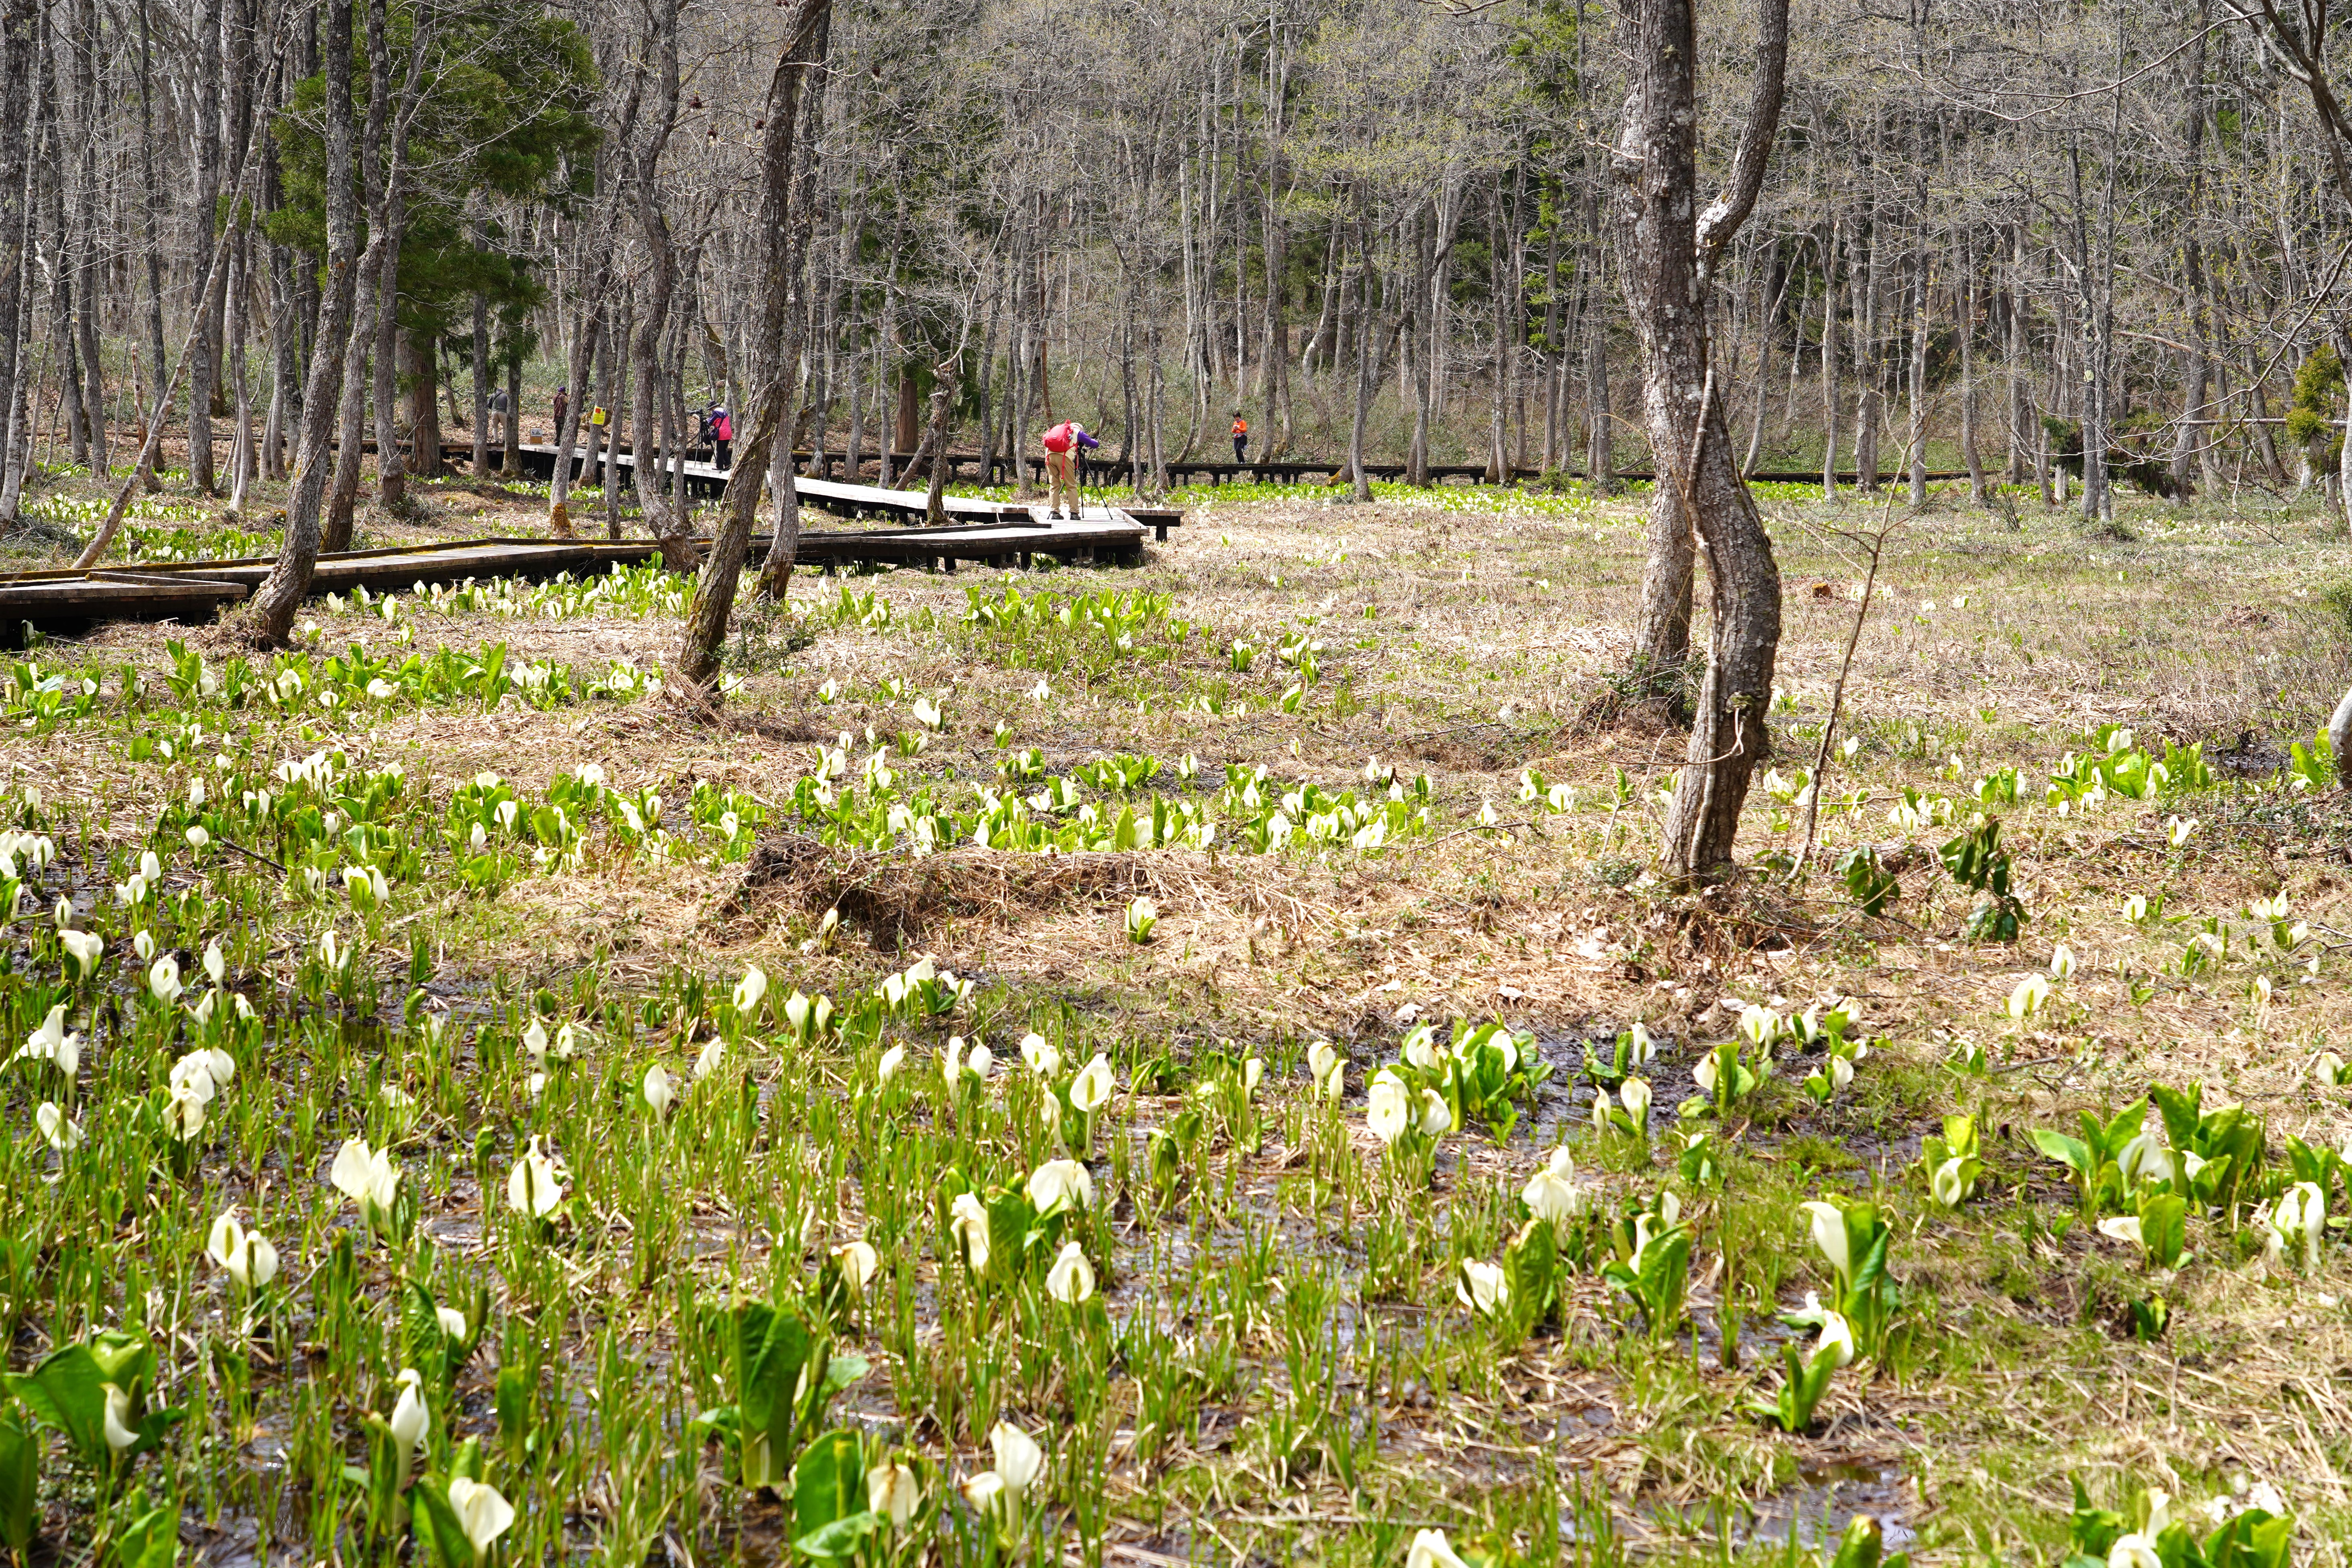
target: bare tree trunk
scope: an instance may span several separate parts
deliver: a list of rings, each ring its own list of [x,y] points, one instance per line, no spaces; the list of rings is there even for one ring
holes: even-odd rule
[[[1615,163],[1622,184],[1624,289],[1643,359],[1645,416],[1662,496],[1672,493],[1708,558],[1711,618],[1708,658],[1684,768],[1675,785],[1661,845],[1661,864],[1678,879],[1706,880],[1726,876],[1751,773],[1770,748],[1766,722],[1780,625],[1780,581],[1770,541],[1735,463],[1711,367],[1705,306],[1709,271],[1754,205],[1777,131],[1787,55],[1787,0],[1760,0],[1758,67],[1748,114],[1725,191],[1696,213],[1696,29],[1692,0],[1631,0],[1626,13],[1633,75]]]
[[[226,299],[226,337],[228,348],[236,427],[231,448],[230,509],[241,517],[245,514],[255,458],[247,353],[251,282],[247,260],[252,249],[252,237],[240,226],[232,243],[232,262]]]
[[[1927,416],[1927,365],[1929,301],[1933,278],[1927,251],[1923,245],[1915,258],[1912,342],[1908,357],[1908,426],[1906,443],[1909,504],[1915,510],[1925,507],[1927,500],[1926,443]]]
[[[1962,280],[1960,320],[1958,324],[1960,355],[1960,442],[1962,458],[1969,474],[1971,505],[1988,506],[1990,500],[1979,437],[1973,348],[1978,328],[1979,272],[1970,237],[1964,227],[1956,237],[1958,275]]]
[[[634,350],[637,405],[643,415],[633,411],[632,434],[639,501],[646,522],[673,571],[696,564],[694,547],[686,538],[682,492],[665,493],[658,472],[648,473],[646,462],[652,431],[659,429],[668,448],[669,389],[662,373],[661,349],[677,273],[670,226],[662,207],[657,180],[660,158],[677,121],[679,100],[677,28],[680,0],[646,0],[647,30],[657,42],[658,75],[656,110],[644,148],[639,152],[633,182],[639,222],[648,258]],[[760,471],[752,468],[751,483],[757,485]],[[726,601],[731,609],[731,583]]]
[[[625,306],[619,317],[607,332],[604,380],[598,394],[600,404],[608,410],[607,458],[602,477],[607,537],[615,541],[624,537],[620,513],[620,493],[623,487],[622,470],[616,458],[624,409],[630,398],[630,366],[627,350],[631,338],[631,322]]]
[[[100,339],[102,262],[100,244],[99,137],[100,116],[96,66],[100,27],[96,0],[77,0],[77,37],[74,42],[75,96],[81,118],[75,205],[79,283],[75,327],[87,383],[84,399],[90,423],[92,475],[101,479],[110,477],[107,429],[108,419]]]
[[[165,194],[156,170],[151,36],[148,0],[138,0],[139,47],[138,61],[142,195],[141,208],[148,290],[147,331],[150,371],[149,382],[150,400],[169,418],[169,401],[157,398],[169,378],[162,300],[163,286],[159,211]],[[152,458],[161,443],[148,440],[142,449],[150,455],[143,460],[140,481],[151,493],[162,488]]]
[[[470,358],[472,401],[473,447],[470,468],[473,479],[478,483],[488,472],[490,381],[487,298],[478,292],[474,295],[471,328]]]
[[[1260,386],[1261,417],[1272,429],[1261,460],[1273,461],[1287,458],[1292,448],[1293,425],[1289,381],[1289,331],[1284,310],[1286,279],[1286,231],[1280,210],[1282,174],[1282,138],[1285,128],[1288,60],[1278,31],[1275,37],[1268,69],[1263,215],[1264,326]],[[1139,468],[1129,471],[1140,493]]]
[[[339,447],[319,549],[331,553],[350,549],[362,464],[368,386],[368,344],[376,338],[377,294],[382,279],[382,252],[389,233],[382,222],[370,222],[367,244],[357,263],[348,346],[341,351],[341,381],[336,418]],[[372,204],[382,187],[381,167],[391,99],[390,61],[385,37],[385,0],[367,0],[366,43],[369,71],[369,103],[358,151],[358,177]],[[319,361],[314,357],[311,374],[315,384]]]
[[[36,149],[32,135],[32,107],[37,92],[35,76],[40,68],[40,8],[31,0],[6,0],[0,4],[0,467],[13,473],[19,468],[16,446],[16,411],[26,403],[20,374],[22,317],[22,296],[26,258],[33,242],[28,177]],[[0,518],[14,519],[14,505],[0,502]]]
[[[2189,293],[2190,336],[2184,378],[2184,420],[2172,467],[2176,487],[2185,493],[2190,483],[2192,448],[2196,488],[2209,499],[2221,489],[2217,447],[2221,434],[2211,396],[2211,321],[2200,226],[2203,202],[2202,148],[2207,114],[2205,100],[2207,6],[2200,3],[2188,70],[2184,160],[2189,178],[2181,206],[2183,280]]]
[[[290,248],[272,241],[268,244],[270,308],[270,401],[266,422],[261,454],[261,475],[271,482],[288,479],[287,426],[296,415],[292,403],[299,389],[299,340],[301,331]],[[273,211],[282,205],[275,137],[266,130],[260,132],[263,138],[264,209]]]
[[[1843,220],[1833,220],[1822,248],[1823,309],[1821,351],[1821,378],[1824,434],[1822,485],[1824,501],[1835,502],[1837,499],[1839,400],[1836,346],[1838,287],[1836,277],[1836,258],[1843,249]]]
[[[1780,298],[1772,288],[1771,273],[1775,268],[1768,267],[1758,281],[1757,300],[1759,311],[1757,318],[1758,360],[1755,381],[1755,402],[1749,440],[1739,468],[1744,479],[1758,467],[1768,411],[1771,379],[1772,352],[1775,341],[1774,320],[1780,309]]]
[[[809,78],[824,68],[832,0],[796,0],[767,95],[757,237],[758,275],[761,279],[760,316],[749,367],[754,385],[748,436],[727,489],[725,514],[697,586],[677,661],[688,684],[709,694],[719,668],[719,654],[748,550],[763,480],[776,485],[780,501],[788,494],[797,497],[789,462],[771,461],[801,357],[799,289],[808,215],[793,201],[794,161],[803,127],[803,101]],[[780,578],[790,570],[792,556],[778,564],[771,555]],[[784,584],[780,579],[773,592],[781,598]]]
[[[944,505],[944,489],[949,467],[945,460],[949,408],[957,388],[956,361],[952,355],[935,367],[935,384],[929,398],[925,444],[929,454],[926,509],[926,523],[934,526],[944,525],[949,520]]]
[[[1878,437],[1882,411],[1884,371],[1878,312],[1883,291],[1882,274],[1885,247],[1882,207],[1874,190],[1866,224],[1859,222],[1849,237],[1849,247],[1864,245],[1864,230],[1867,230],[1867,256],[1855,256],[1850,247],[1848,266],[1849,281],[1853,292],[1852,348],[1858,389],[1853,451],[1858,489],[1864,494],[1876,494],[1879,482]]]
[[[330,442],[339,413],[336,393],[344,381],[344,360],[355,350],[353,326],[358,218],[352,110],[352,0],[328,0],[322,53],[325,76],[327,278],[307,381],[283,544],[278,562],[252,602],[251,614],[257,637],[269,643],[284,642],[310,584],[321,539],[321,503],[331,458]]]
[[[2023,283],[2025,271],[2024,226],[2013,223],[2011,233],[2011,272],[2008,297],[2007,374],[2010,431],[2007,483],[2023,484],[2029,450],[2038,449],[2037,430],[2027,378],[2028,340]]]
[[[1351,499],[1360,503],[1372,500],[1368,473],[1365,468],[1364,439],[1372,392],[1373,375],[1370,291],[1371,268],[1369,226],[1360,220],[1357,223],[1360,255],[1357,287],[1359,304],[1356,349],[1357,374],[1348,456],[1352,483]]]
[[[1617,488],[1613,465],[1615,433],[1609,375],[1606,312],[1599,307],[1602,272],[1600,174],[1595,170],[1585,190],[1585,230],[1582,289],[1586,299],[1584,344],[1584,382],[1587,404],[1587,451],[1584,464],[1589,485],[1597,494],[1612,495]]]
[[[403,331],[399,335],[411,378],[410,403],[409,454],[404,467],[420,479],[441,478],[445,471],[441,459],[442,432],[439,416],[438,359],[435,342]]]
[[[412,41],[405,78],[391,121],[381,198],[370,226],[384,231],[376,307],[373,399],[377,448],[379,500],[387,511],[396,513],[405,501],[405,474],[412,469],[423,475],[438,471],[437,421],[434,449],[429,458],[421,448],[404,464],[399,447],[396,371],[401,360],[402,335],[398,323],[398,287],[400,251],[407,220],[405,188],[409,130],[421,98],[429,33],[425,12],[412,17]],[[432,377],[431,347],[411,345],[411,366],[429,386]],[[383,45],[378,40],[379,14],[371,8],[369,48],[372,58]],[[429,420],[432,405],[423,405]]]
[[[200,260],[213,246],[220,180],[222,70],[220,0],[196,0],[190,19],[195,58],[190,114],[194,133],[194,255]],[[219,335],[222,279],[216,278],[194,299],[196,326],[194,356],[191,366],[188,419],[190,479],[197,492],[209,495],[218,489],[213,449],[212,404],[215,394],[215,351]]]
[[[86,468],[90,462],[89,427],[85,409],[79,344],[75,329],[77,308],[74,269],[69,262],[76,240],[68,225],[65,189],[68,164],[62,153],[63,60],[58,51],[60,41],[52,32],[47,52],[57,86],[48,90],[49,110],[41,118],[42,165],[37,176],[46,199],[45,222],[51,247],[51,330],[56,331],[61,365],[61,411],[67,423],[71,461]]]
[[[1491,378],[1486,483],[1502,484],[1511,477],[1510,456],[1507,447],[1507,420],[1510,392],[1511,348],[1506,290],[1509,272],[1503,237],[1506,217],[1500,174],[1496,176],[1489,249],[1489,289],[1493,318],[1494,356]]]

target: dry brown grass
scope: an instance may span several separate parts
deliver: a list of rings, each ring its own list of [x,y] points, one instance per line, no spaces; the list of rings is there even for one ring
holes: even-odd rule
[[[782,800],[822,739],[889,739],[910,721],[874,689],[890,676],[946,698],[947,731],[902,769],[919,781],[991,779],[1000,719],[1052,769],[1114,750],[1265,767],[1276,780],[1347,784],[1372,755],[1433,779],[1437,833],[1372,857],[870,855],[774,834],[744,869],[643,868],[616,859],[513,886],[492,918],[451,894],[433,918],[459,971],[555,976],[593,963],[645,982],[678,961],[717,970],[756,960],[790,984],[841,992],[922,951],[1024,996],[1086,999],[1135,1033],[1388,1041],[1406,1018],[1502,1017],[1549,1038],[1612,1033],[1638,1017],[1675,1039],[1721,1038],[1744,1001],[1788,1008],[1853,995],[1906,1073],[1860,1147],[1895,1178],[1934,1112],[1974,1096],[2021,1193],[2048,1186],[2018,1137],[2161,1082],[2209,1082],[2306,1141],[2343,1142],[2352,1108],[2309,1080],[2309,1055],[2352,1035],[2339,950],[2352,943],[2352,823],[2338,805],[2240,795],[2060,817],[2032,803],[2008,815],[2027,928],[2015,948],[1959,940],[1968,902],[1933,861],[1940,829],[1902,832],[1885,816],[1899,785],[1950,794],[1996,765],[2018,766],[2029,797],[2078,733],[2103,721],[2269,759],[2317,723],[2352,675],[2352,629],[2324,590],[2352,576],[2352,546],[2309,518],[2264,522],[2148,511],[2134,542],[2092,541],[2067,520],[2030,514],[2022,531],[1950,510],[1909,522],[1894,540],[1846,690],[1843,729],[1864,743],[1827,787],[1867,791],[1864,806],[1825,822],[1823,859],[1867,839],[1911,867],[1889,918],[1866,918],[1824,877],[1792,888],[1762,876],[1701,896],[1673,895],[1641,877],[1682,737],[1577,722],[1623,653],[1640,564],[1638,506],[1482,511],[1403,502],[1334,508],[1303,498],[1205,506],[1140,570],[1021,576],[1024,589],[1168,588],[1197,631],[1166,663],[1053,674],[1050,702],[1027,699],[1039,671],[994,662],[956,630],[971,576],[894,573],[856,583],[890,599],[893,625],[874,631],[825,621],[837,582],[803,576],[793,592],[807,647],[759,645],[726,728],[655,700],[623,709],[394,713],[354,745],[405,763],[437,794],[484,769],[533,781],[594,762],[618,784],[682,794],[702,778]],[[1982,1345],[1899,1384],[1842,1390],[1803,1463],[1898,1465],[1915,1528],[1941,1513],[1979,1523],[2064,1509],[2064,1483],[2046,1458],[2102,1479],[2262,1474],[2342,1521],[2352,1320],[2232,1265],[2200,1268],[2179,1304],[2197,1325],[2190,1343],[2140,1347],[2114,1337],[2115,1249],[2084,1233],[2021,1235],[1990,1223],[1948,1248],[1906,1241],[1906,1280]],[[1414,1430],[1412,1461],[1457,1479],[1512,1469],[1538,1449],[1657,1500],[1786,1484],[1752,1426],[1651,1406],[1566,1352],[1528,1349],[1507,1372],[1519,1395],[1447,1423],[1407,1406],[1387,1414]],[[1855,560],[1822,530],[1869,523],[1864,511],[1773,502],[1790,595],[1780,672],[1784,769],[1811,760],[1795,731],[1820,721],[1857,605]],[[2122,898],[2162,891],[2178,915],[2222,918],[2282,889],[2327,944],[2317,977],[2279,965],[2267,1005],[2249,994],[2252,968],[2170,975],[2187,931],[2126,922]],[[461,615],[419,637],[585,664],[667,655],[675,627],[654,620],[539,622]],[[0,739],[12,774],[116,805],[126,835],[148,784],[70,731]],[[1321,693],[1302,717],[1280,713],[1272,647],[1286,627],[1323,638]],[[2009,990],[2063,940],[2083,966],[2054,1008],[2023,1027],[2001,1013]],[[90,639],[93,657],[156,665],[168,629],[119,626]],[[529,507],[439,499],[443,532],[520,525]],[[1517,803],[1522,767],[1578,786],[1583,808],[1557,818]],[[1125,900],[1148,890],[1162,909],[1157,940],[1138,948],[1120,931]],[[1978,1044],[2002,1066],[1984,1081],[1944,1079],[1933,1064]],[[1759,800],[1742,847],[1752,855],[1795,847]],[[381,622],[321,613],[327,642],[383,635]],[[1510,1168],[1494,1151],[1465,1151],[1454,1184]],[[1589,1408],[1611,1419],[1562,1440],[1557,1416]],[[2172,810],[2204,819],[2184,848],[2166,842]],[[1262,650],[1246,677],[1222,661],[1235,637]],[[1492,835],[1465,828],[1486,800],[1513,826]],[[827,909],[846,927],[830,944],[812,940]],[[1225,713],[1185,704],[1223,684]],[[1622,768],[1631,798],[1603,812]],[[2323,1535],[2312,1561],[2344,1561]]]

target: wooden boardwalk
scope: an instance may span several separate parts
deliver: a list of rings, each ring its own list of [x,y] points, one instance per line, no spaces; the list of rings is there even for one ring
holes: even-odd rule
[[[1171,484],[1248,482],[1286,485],[1345,483],[1348,470],[1345,460],[1235,460],[1213,456],[1165,463]],[[968,468],[981,483],[1008,482],[1019,472],[1041,488],[1047,479],[1043,457],[1028,453],[1017,459],[951,450],[943,460],[950,479],[961,479]],[[795,451],[795,465],[819,467],[822,477],[800,480],[805,497],[819,484],[845,489],[877,489],[831,479],[836,462],[846,468],[846,451]],[[1430,483],[1482,485],[1489,482],[1485,463],[1432,463],[1426,471]],[[1085,485],[1128,481],[1131,461],[1096,457],[1081,460]],[[700,461],[686,464],[688,493],[706,497],[722,492],[728,471]],[[533,477],[548,478],[553,470],[554,446],[545,442],[522,444],[522,467]],[[1750,482],[1819,484],[1822,471],[1761,468],[1746,476]],[[1410,469],[1403,462],[1367,461],[1368,477],[1385,482],[1403,482]],[[471,460],[472,443],[445,438],[441,446],[445,461],[462,464]],[[1646,483],[1655,479],[1650,469],[1627,468],[1613,473],[1616,483]],[[1507,483],[1540,480],[1545,470],[1517,465],[1508,471]],[[1925,477],[1933,483],[1968,479],[1966,469],[1929,470]],[[893,471],[904,473],[916,454],[897,451],[891,455]],[[1877,476],[1881,485],[1906,483],[1907,472],[1892,468]],[[1840,486],[1858,487],[1862,476],[1852,469],[1837,474]],[[494,442],[486,448],[493,464],[503,464],[503,443]],[[634,458],[625,446],[614,459],[620,468],[632,468]],[[1565,479],[1584,479],[1584,469],[1571,466],[1559,470]],[[575,447],[575,474],[586,457],[586,448]],[[1129,508],[1152,527],[1155,512]],[[215,445],[232,440],[234,433],[215,434]],[[878,462],[878,454],[863,459],[860,466]],[[373,438],[363,442],[363,451],[374,452]]]
[[[1087,507],[1076,519],[1048,517],[1044,509],[977,501],[951,503],[952,523],[921,527],[922,494],[803,479],[806,499],[842,508],[918,520],[915,525],[879,529],[804,529],[799,539],[798,564],[824,572],[860,563],[954,572],[960,561],[1027,568],[1039,554],[1059,561],[1139,564],[1150,524],[1117,508]],[[244,600],[268,578],[275,559],[257,557],[25,573],[0,578],[0,643],[21,643],[27,628],[62,635],[110,620],[208,621],[220,607]],[[361,586],[382,594],[502,577],[543,581],[565,573],[583,576],[660,558],[653,540],[488,538],[320,555],[311,584],[311,594],[349,593]],[[752,541],[751,561],[762,559],[772,540],[762,534]],[[1160,524],[1160,538],[1180,515]]]
[[[921,523],[927,516],[927,492],[796,476],[795,486],[803,504],[852,518],[880,516],[908,523]],[[1027,504],[945,496],[942,504],[950,518],[960,524],[1031,523],[1034,509]],[[1180,510],[1096,505],[1084,507],[1083,515],[1101,521],[1122,516],[1153,531],[1163,542],[1169,528],[1181,525],[1184,514]],[[707,497],[722,495],[733,471],[690,460],[682,466],[688,494]],[[534,477],[551,478],[559,454],[553,444],[525,443],[520,447],[524,471]],[[574,484],[591,486],[601,482],[601,456],[591,472],[587,447],[574,447]],[[634,482],[634,457],[625,448],[610,459]]]

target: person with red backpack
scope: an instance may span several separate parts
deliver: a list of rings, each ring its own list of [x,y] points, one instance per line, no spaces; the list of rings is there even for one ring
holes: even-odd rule
[[[1049,428],[1042,437],[1050,483],[1048,514],[1061,510],[1065,495],[1069,496],[1067,516],[1075,521],[1080,516],[1078,486],[1073,466],[1074,458],[1099,446],[1099,442],[1076,420],[1066,420]]]
[[[710,413],[709,426],[715,455],[715,467],[721,472],[729,471],[730,464],[730,450],[732,437],[732,420],[729,410],[722,405],[715,405]]]

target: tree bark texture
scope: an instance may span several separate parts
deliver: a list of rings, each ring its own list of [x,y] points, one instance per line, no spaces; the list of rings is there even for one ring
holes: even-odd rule
[[[1753,205],[1777,130],[1787,37],[1787,0],[1761,0],[1758,74],[1748,121],[1725,192],[1702,213],[1696,209],[1696,37],[1693,0],[1632,0],[1626,12],[1633,74],[1616,158],[1623,243],[1622,282],[1643,360],[1644,413],[1662,498],[1672,496],[1708,568],[1711,615],[1707,658],[1686,755],[1668,811],[1659,858],[1668,874],[1680,880],[1712,880],[1726,875],[1751,774],[1769,750],[1766,721],[1780,627],[1780,579],[1771,543],[1737,466],[1710,361],[1705,289],[1709,269]]]
[[[708,690],[718,679],[720,652],[745,561],[763,483],[771,479],[771,458],[793,389],[801,348],[797,291],[807,223],[793,201],[794,158],[807,80],[823,68],[832,0],[796,0],[787,37],[769,87],[761,156],[761,179],[754,252],[761,280],[759,321],[748,368],[753,391],[747,433],[728,486],[722,519],[698,582],[677,664],[688,683]],[[779,489],[793,486],[789,463],[773,465]]]
[[[344,383],[345,360],[351,352],[358,265],[358,201],[351,103],[352,0],[328,0],[322,55],[325,76],[327,274],[307,378],[281,554],[252,602],[251,614],[257,637],[271,644],[286,641],[312,576],[321,541],[321,508],[335,456],[330,446],[340,414],[337,394]]]

